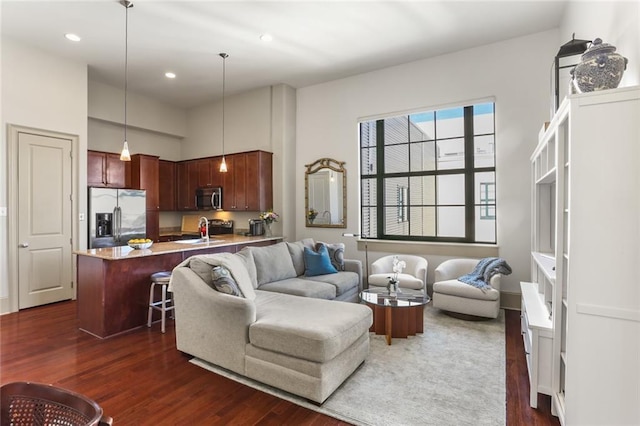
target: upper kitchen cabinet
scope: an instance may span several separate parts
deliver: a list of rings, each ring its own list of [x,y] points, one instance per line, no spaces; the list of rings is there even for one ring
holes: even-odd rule
[[[211,157],[207,158],[196,160],[198,171],[198,187],[213,187],[222,186],[223,180],[222,175],[219,170],[221,157]]]
[[[199,185],[199,167],[198,160],[190,160],[181,162],[176,164],[177,190],[177,210],[187,211],[196,209],[195,199],[196,191]]]
[[[159,200],[159,157],[155,156],[140,154],[134,154],[131,159],[130,167],[127,167],[127,183],[129,188],[146,190],[146,202],[147,210],[157,211],[160,209]]]
[[[159,160],[159,199],[160,211],[173,211],[177,210],[176,171],[176,163],[171,161]]]
[[[264,151],[253,151],[244,153],[233,154],[225,156],[228,172],[223,174],[223,210],[240,211],[265,211],[271,209],[273,205],[272,166],[272,154]]]
[[[87,185],[93,187],[101,187],[126,188],[126,182],[125,163],[119,159],[119,154],[95,151],[87,151]]]

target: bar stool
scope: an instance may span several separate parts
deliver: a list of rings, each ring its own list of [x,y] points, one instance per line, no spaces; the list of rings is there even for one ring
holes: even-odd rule
[[[161,329],[162,333],[165,333],[165,326],[166,312],[170,312],[174,310],[173,299],[167,299],[167,289],[171,276],[171,272],[165,271],[157,272],[151,275],[151,282],[148,313],[148,327],[151,327],[153,309],[157,310],[161,312]],[[161,286],[161,300],[157,301],[154,300],[154,292],[156,284]]]

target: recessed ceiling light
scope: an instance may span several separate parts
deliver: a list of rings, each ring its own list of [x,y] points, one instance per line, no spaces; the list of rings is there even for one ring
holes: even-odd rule
[[[273,38],[270,34],[266,33],[260,36],[260,40],[266,42],[270,42],[274,39]]]
[[[67,33],[66,35],[65,33],[65,38],[66,38],[71,41],[78,42],[81,40],[81,36],[80,38],[78,35],[71,33]]]
[[[172,72],[166,72],[165,75],[167,78],[172,79],[176,78],[176,74]]]

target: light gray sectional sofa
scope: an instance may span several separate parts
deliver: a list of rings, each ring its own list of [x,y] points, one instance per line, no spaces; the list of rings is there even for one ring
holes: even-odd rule
[[[356,303],[348,303],[342,300],[357,300],[361,282],[361,268],[358,261],[345,261],[345,267],[353,270],[307,278],[296,273],[304,269],[304,257],[300,257],[304,246],[313,243],[305,239],[305,242],[283,243],[265,247],[252,247],[235,254],[227,253],[193,256],[174,269],[170,285],[174,300],[177,349],[181,351],[242,375],[319,403],[323,402],[365,359],[369,350],[369,329],[372,323],[372,313],[369,307]],[[239,297],[214,290],[211,271],[217,264],[229,269],[241,293]]]

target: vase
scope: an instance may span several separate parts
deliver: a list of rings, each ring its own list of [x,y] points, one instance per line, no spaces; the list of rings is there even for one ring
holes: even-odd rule
[[[391,296],[396,296],[397,294],[398,286],[397,281],[392,280],[390,279],[387,285],[388,294]]]
[[[616,47],[607,43],[603,43],[600,38],[596,38],[581,57],[581,62],[574,67],[571,71],[572,79],[577,91],[581,93],[602,90],[617,88],[621,80],[627,64],[628,59],[615,52]]]
[[[273,236],[272,235],[271,223],[266,223],[265,221],[265,236],[269,237]]]

